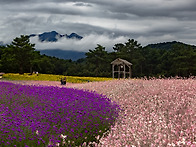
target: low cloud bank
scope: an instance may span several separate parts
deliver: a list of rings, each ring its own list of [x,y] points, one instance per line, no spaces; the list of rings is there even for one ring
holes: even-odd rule
[[[80,40],[63,38],[60,39],[56,42],[40,42],[37,36],[30,38],[31,43],[33,43],[35,44],[35,48],[39,50],[48,49],[57,49],[68,50],[81,51],[86,52],[90,50],[88,49],[94,50],[97,46],[97,44],[99,44],[105,47],[106,47],[106,51],[111,51],[113,50],[113,46],[118,43],[125,43],[128,39],[129,38],[125,36],[121,36],[115,37],[111,35],[105,34],[100,35],[98,34],[89,34],[91,35],[86,35],[82,37],[84,38]]]

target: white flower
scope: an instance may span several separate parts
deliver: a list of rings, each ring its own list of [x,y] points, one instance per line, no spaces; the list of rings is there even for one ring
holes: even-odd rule
[[[36,129],[36,134],[39,135],[38,129],[37,131]]]
[[[186,144],[185,139],[186,138],[182,138],[182,144],[185,145]]]
[[[64,139],[67,138],[67,135],[65,135],[61,134],[60,138]]]
[[[49,141],[48,146],[49,146],[53,145],[51,141]]]

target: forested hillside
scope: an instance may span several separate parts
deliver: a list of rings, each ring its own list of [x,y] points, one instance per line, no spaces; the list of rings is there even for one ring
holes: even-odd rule
[[[173,76],[180,76],[187,77],[192,75],[196,75],[196,47],[178,42],[158,43],[160,44],[149,45],[143,48],[135,39],[129,39],[127,42],[114,44],[112,52],[107,52],[104,46],[98,44],[94,49],[89,50],[86,54],[86,58],[83,58],[76,61],[60,59],[55,57],[45,56],[47,55],[41,55],[39,51],[35,51],[34,44],[29,43],[29,36],[22,36],[15,38],[10,45],[0,47],[0,72],[6,72],[21,73],[21,74],[25,72],[30,73],[34,71],[37,71],[41,73],[60,74],[66,75],[89,76],[97,76],[112,77],[111,62],[117,58],[121,58],[127,60],[133,64],[132,68],[132,72],[133,77],[154,76],[164,76],[168,77]]]
[[[170,42],[164,42],[162,43],[150,44],[145,47],[151,48],[162,49],[169,50],[173,48],[173,46],[177,44],[183,46],[187,46],[185,47],[191,46],[192,48],[196,48],[196,46],[184,44],[185,43],[174,41]]]

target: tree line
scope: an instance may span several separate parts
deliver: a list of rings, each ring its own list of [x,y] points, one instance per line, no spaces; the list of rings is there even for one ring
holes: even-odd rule
[[[163,49],[150,46],[142,47],[136,40],[132,39],[128,39],[128,41],[124,43],[118,43],[113,46],[113,52],[107,52],[105,47],[99,44],[94,49],[90,49],[86,54],[86,58],[83,58],[76,61],[60,59],[58,58],[39,54],[41,53],[35,50],[35,44],[30,44],[29,36],[21,35],[20,37],[16,37],[10,45],[0,46],[0,71],[8,73],[32,73],[33,71],[37,71],[41,73],[50,74],[55,74],[75,76],[85,76],[108,77],[112,76],[111,66],[111,62],[117,58],[122,58],[133,64],[132,69],[132,76],[134,77],[155,76],[153,77],[163,76],[168,77],[172,76],[176,76],[187,77],[196,75],[196,47],[176,42],[169,48],[165,48]]]

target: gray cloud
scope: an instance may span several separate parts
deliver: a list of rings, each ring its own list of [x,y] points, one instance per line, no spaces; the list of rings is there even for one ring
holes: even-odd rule
[[[88,3],[81,2],[77,2],[73,5],[78,6],[83,6],[88,7],[92,7],[92,5]]]
[[[8,4],[15,3],[25,2],[27,0],[1,0],[0,3],[4,4]]]
[[[5,1],[0,1],[0,41],[7,43],[11,42],[16,37],[22,34],[28,34],[48,32],[54,30],[62,34],[69,34],[73,32],[92,40],[88,43],[83,41],[79,42],[84,44],[85,48],[91,47],[99,43],[100,37],[104,38],[100,42],[111,48],[114,45],[115,41],[124,41],[124,39],[132,38],[135,39],[144,46],[150,43],[154,43],[175,40],[196,45],[195,41],[196,35],[196,0],[148,0],[144,1],[132,0],[106,0],[102,1],[98,0],[65,0],[19,0],[7,0]],[[79,49],[77,48],[83,44],[72,43],[65,40],[66,45],[61,42],[61,46],[58,43],[50,45],[54,47],[56,46],[63,49],[70,48],[71,44],[73,49]],[[42,45],[37,41],[39,47],[45,48],[44,46],[48,47],[47,43]],[[95,38],[99,38],[99,40]],[[66,46],[66,48],[62,47]]]

